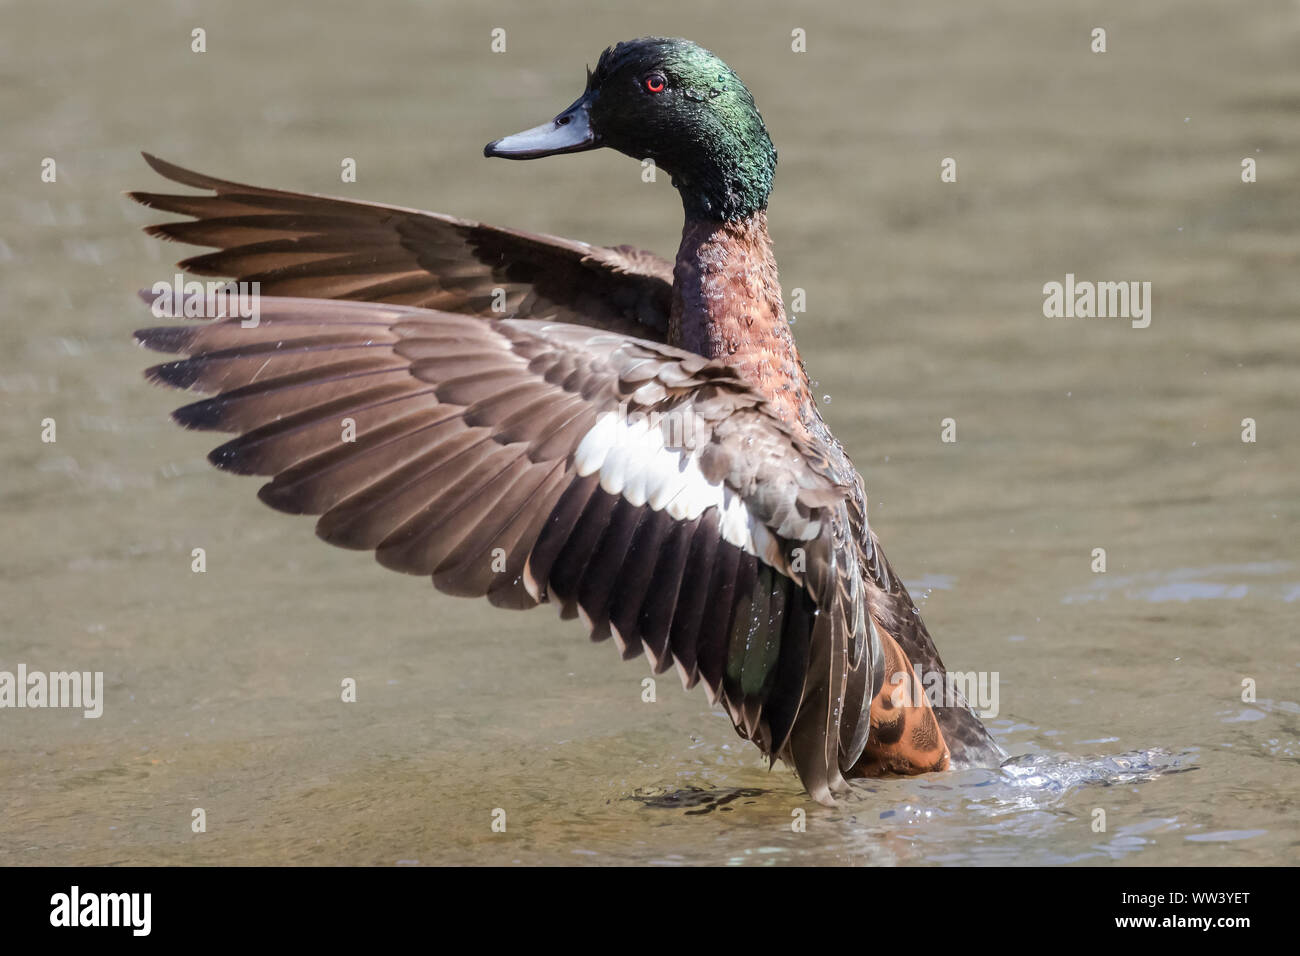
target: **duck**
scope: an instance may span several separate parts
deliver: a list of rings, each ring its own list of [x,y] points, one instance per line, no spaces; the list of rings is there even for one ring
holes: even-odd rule
[[[523,161],[605,147],[669,173],[683,204],[684,226],[675,261],[629,246],[604,247],[413,209],[246,185],[194,172],[144,153],[158,175],[201,193],[128,192],[146,207],[188,218],[146,227],[149,235],[211,249],[178,264],[192,275],[219,277],[256,295],[257,319],[227,315],[136,331],[139,344],[174,357],[147,370],[149,381],[205,396],[174,411],[173,420],[188,428],[234,434],[208,456],[219,470],[267,478],[257,496],[277,511],[315,516],[317,536],[338,547],[371,551],[385,568],[430,578],[438,590],[518,610],[550,603],[629,659],[645,656],[655,675],[676,668],[686,689],[702,683],[711,702],[773,764],[787,764],[812,800],[832,806],[862,778],[995,766],[1007,756],[959,691],[933,701],[920,681],[948,673],[922,618],[868,523],[864,480],[822,418],[787,318],[766,216],[778,155],[750,90],[719,56],[686,39],[647,36],[605,48],[578,99],[548,122],[486,144],[484,156]]]

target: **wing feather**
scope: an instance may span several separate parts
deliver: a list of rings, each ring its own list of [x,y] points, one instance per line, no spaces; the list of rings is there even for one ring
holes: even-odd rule
[[[213,195],[177,195],[148,191],[131,192],[129,197],[148,207],[193,218],[146,227],[153,236],[217,249],[185,259],[180,266],[193,274],[260,283],[261,294],[396,303],[489,318],[511,317],[556,320],[663,341],[667,329],[672,287],[672,264],[651,253],[625,246],[606,248],[547,235],[533,234],[420,210],[256,187],[220,179],[182,168],[145,153],[144,158],[157,173],[181,185],[210,191]]]
[[[259,497],[281,511],[318,515],[317,534],[340,547],[373,550],[386,568],[428,576],[444,591],[520,608],[550,601],[583,620],[596,641],[613,636],[625,658],[645,653],[657,673],[676,663],[687,687],[700,680],[744,736],[791,763],[816,799],[830,800],[859,754],[876,672],[853,522],[844,488],[734,370],[651,340],[587,326],[516,319],[492,320],[391,304],[262,296],[260,326],[244,330],[237,319],[142,330],[136,337],[151,349],[181,354],[146,373],[157,383],[210,394],[174,413],[188,427],[237,433],[210,456],[223,470],[270,477]]]

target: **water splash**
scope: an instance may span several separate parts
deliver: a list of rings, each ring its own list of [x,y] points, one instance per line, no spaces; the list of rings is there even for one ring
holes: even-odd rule
[[[1041,791],[1056,794],[1086,786],[1110,786],[1148,781],[1167,774],[1186,772],[1197,769],[1190,761],[1191,752],[1175,753],[1159,747],[1113,755],[1082,757],[1063,754],[1029,754],[1011,758],[1003,763],[999,769],[1001,781],[1015,788]]]

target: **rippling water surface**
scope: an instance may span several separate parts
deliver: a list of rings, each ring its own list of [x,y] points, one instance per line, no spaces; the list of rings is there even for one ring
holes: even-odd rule
[[[0,863],[987,863],[1295,863],[1300,722],[1297,364],[1300,359],[1300,62],[1300,11],[1294,3],[1097,3],[1082,20],[1036,2],[835,4],[736,16],[731,5],[661,3],[628,15],[603,4],[361,5],[334,1],[308,4],[5,5],[0,87],[0,448],[0,668],[103,670],[107,703],[98,721],[67,711],[0,711]],[[638,163],[601,152],[519,165],[482,160],[483,142],[540,121],[571,101],[604,44],[648,32],[687,35],[719,51],[752,86],[781,154],[771,218],[785,288],[808,296],[795,329],[832,425],[867,478],[874,525],[919,601],[950,667],[998,673],[997,735],[1014,758],[1002,769],[870,783],[834,810],[811,805],[788,770],[769,771],[701,696],[662,676],[654,703],[642,702],[643,662],[625,664],[544,608],[522,616],[455,599],[315,541],[309,524],[262,508],[251,481],[218,474],[203,461],[212,438],[177,430],[165,416],[180,398],[146,386],[129,332],[147,321],[132,292],[170,274],[182,251],[139,233],[154,217],[120,197],[123,188],[159,189],[138,148],[229,178],[412,205],[600,242],[674,250],[681,213],[667,182],[642,184]],[[1065,277],[1152,282],[1153,322],[1043,318],[1041,287]],[[1109,54],[1087,52],[1093,21],[1109,27]],[[507,29],[508,54],[489,53],[489,30]],[[939,183],[939,161],[958,159],[958,183]],[[338,182],[343,157],[358,160],[358,183]],[[357,679],[358,703],[338,702],[343,677]],[[789,53],[792,28],[807,29],[808,53]],[[1240,182],[1242,158],[1257,158],[1259,182]],[[57,419],[57,444],[38,441],[43,418]],[[45,156],[58,159],[58,183],[39,180]],[[208,572],[190,572],[192,548],[206,548]],[[207,29],[207,53],[189,52],[194,27]],[[938,441],[944,418],[956,420],[957,443]],[[1242,419],[1256,420],[1258,442],[1241,442]],[[207,833],[190,832],[197,807],[207,811]],[[493,809],[506,810],[506,833],[491,831]]]

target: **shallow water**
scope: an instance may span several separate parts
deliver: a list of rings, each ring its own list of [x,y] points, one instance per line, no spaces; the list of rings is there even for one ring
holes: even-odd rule
[[[74,13],[35,3],[8,4],[1,38],[0,253],[0,515],[0,669],[103,670],[106,707],[97,721],[66,710],[0,710],[0,863],[1011,863],[1236,864],[1296,862],[1300,697],[1296,364],[1300,359],[1300,71],[1296,4],[1099,3],[1082,20],[1031,2],[952,3],[846,4],[730,19],[727,5],[662,3],[633,15],[570,3],[482,5],[471,13],[417,2],[376,11],[350,3],[90,6]],[[782,156],[771,220],[786,289],[808,293],[795,330],[832,424],[868,480],[874,526],[915,593],[950,668],[998,672],[1000,713],[990,724],[1014,758],[1004,769],[872,782],[834,810],[811,805],[788,770],[771,770],[704,700],[663,676],[654,703],[642,702],[643,662],[625,664],[545,609],[518,615],[451,598],[314,540],[309,523],[261,507],[252,481],[218,474],[203,461],[213,438],[179,431],[165,416],[182,398],[146,386],[129,332],[147,321],[132,291],[169,275],[181,254],[137,230],[157,217],[119,197],[123,188],[159,189],[138,148],[230,178],[412,205],[601,242],[674,250],[680,213],[666,181],[644,186],[637,163],[600,153],[519,165],[481,160],[481,143],[540,121],[571,101],[605,43],[650,32],[687,35],[719,51],[752,86]],[[1041,286],[1065,277],[1153,282],[1153,322],[1043,318]],[[1088,53],[1092,25],[1108,27],[1110,53]],[[808,30],[808,54],[788,53],[792,28]],[[342,157],[358,159],[358,183],[338,182]],[[938,182],[944,156],[958,158],[958,183]],[[58,159],[58,183],[39,181],[43,156]],[[507,29],[508,54],[487,49],[494,26]],[[338,702],[343,677],[357,679],[358,703]],[[1245,156],[1258,158],[1259,182],[1239,182]],[[207,29],[208,53],[189,52],[193,27]],[[956,419],[957,443],[939,442],[941,419]],[[38,440],[44,417],[57,419],[57,443]],[[190,572],[193,547],[207,549],[207,573]],[[1239,440],[1245,417],[1257,420],[1258,442]],[[206,810],[207,833],[190,832],[193,808]],[[1093,548],[1107,550],[1107,572],[1092,573]],[[506,833],[491,831],[493,809],[506,810]]]

